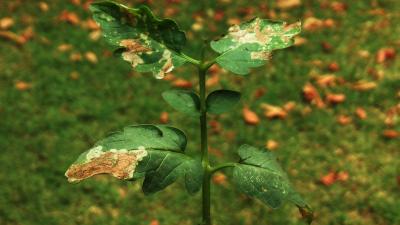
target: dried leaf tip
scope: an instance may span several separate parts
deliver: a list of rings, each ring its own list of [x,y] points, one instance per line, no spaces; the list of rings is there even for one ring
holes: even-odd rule
[[[82,154],[80,158],[73,164],[69,167],[65,174],[69,182],[78,182],[98,174],[109,174],[119,179],[132,179],[135,171],[136,167],[142,159],[148,155],[148,153],[143,145],[134,150],[120,149],[111,149],[103,152],[103,146],[97,146]]]

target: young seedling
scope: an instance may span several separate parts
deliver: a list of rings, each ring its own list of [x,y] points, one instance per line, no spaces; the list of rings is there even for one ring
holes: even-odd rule
[[[113,134],[95,144],[93,148],[81,154],[65,173],[69,182],[78,182],[98,174],[109,174],[121,180],[135,181],[144,177],[142,189],[145,194],[151,194],[162,190],[174,182],[180,177],[183,177],[187,191],[192,194],[202,190],[202,225],[211,225],[210,204],[210,180],[215,172],[230,168],[232,172],[232,181],[243,193],[256,198],[273,208],[277,208],[287,201],[294,203],[310,224],[312,219],[312,211],[291,185],[287,175],[280,167],[273,153],[250,145],[243,145],[238,148],[239,161],[213,166],[209,161],[207,139],[207,113],[218,114],[230,111],[240,99],[240,92],[228,90],[218,90],[211,93],[206,97],[206,87],[205,82],[207,70],[215,63],[227,70],[239,75],[247,75],[251,68],[263,66],[273,50],[285,48],[293,45],[293,37],[301,31],[300,23],[288,25],[283,22],[256,18],[242,24],[230,27],[227,34],[221,38],[210,42],[211,48],[220,55],[211,60],[196,60],[181,52],[186,40],[185,34],[172,19],[157,19],[148,7],[142,6],[132,8],[113,2],[107,1],[92,4],[90,8],[96,21],[101,27],[105,38],[137,72],[152,72],[156,78],[160,79],[176,68],[185,64],[191,64],[198,68],[199,84],[199,96],[192,91],[170,90],[163,93],[161,97],[176,110],[199,118],[201,138],[201,159],[192,158],[186,154],[185,149],[187,141],[185,134],[179,129],[164,125],[138,125],[125,127],[122,131]]]

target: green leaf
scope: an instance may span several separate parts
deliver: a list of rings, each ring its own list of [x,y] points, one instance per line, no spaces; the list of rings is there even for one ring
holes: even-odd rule
[[[121,180],[134,180],[145,176],[143,184],[143,191],[147,194],[159,191],[171,184],[180,177],[184,177],[187,190],[191,193],[198,191],[201,187],[202,175],[201,164],[200,160],[196,160],[184,154],[184,150],[187,142],[184,133],[178,129],[168,126],[142,125],[126,127],[123,131],[115,133],[100,141],[91,149],[83,153],[79,157],[69,168],[65,174],[70,182],[78,182],[98,174],[109,174]]]
[[[207,110],[207,112],[215,114],[220,114],[228,111],[231,109],[239,102],[241,95],[239,92],[228,90],[218,90],[209,94],[206,100]]]
[[[241,191],[250,196],[258,198],[266,204],[273,208],[276,208],[280,206],[286,201],[290,201],[295,204],[300,208],[304,209],[309,208],[301,197],[293,188],[286,173],[281,168],[272,152],[264,151],[249,145],[242,145],[238,151],[241,161],[234,166],[233,175],[234,182]]]
[[[255,18],[248,22],[230,27],[227,34],[218,40],[211,42],[211,48],[222,55],[216,58],[216,62],[222,67],[234,73],[241,75],[245,75],[249,73],[251,68],[259,67],[265,64],[265,61],[269,59],[273,50],[286,48],[294,44],[293,37],[301,32],[301,23],[299,22],[289,25],[284,22]]]
[[[178,111],[182,112],[186,114],[194,116],[198,116],[199,114],[200,104],[200,100],[198,96],[198,95],[191,91],[179,90],[169,90],[162,93],[162,96],[167,103],[172,107]]]
[[[184,64],[186,60],[180,52],[186,41],[186,37],[184,33],[173,20],[156,18],[148,7],[144,6],[139,6],[135,8],[130,8],[121,4],[110,1],[91,3],[90,10],[92,11],[94,20],[100,25],[105,39],[121,53],[123,59],[131,63],[132,67],[139,72],[151,72],[159,79],[163,78],[165,74],[170,72],[175,68]]]

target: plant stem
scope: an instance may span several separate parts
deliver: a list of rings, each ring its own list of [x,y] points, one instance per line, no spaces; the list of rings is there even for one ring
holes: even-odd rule
[[[226,163],[222,164],[212,168],[210,171],[210,173],[211,175],[220,170],[225,169],[223,168],[233,167],[237,164],[235,163]]]
[[[203,177],[202,192],[202,225],[211,225],[210,200],[210,180],[211,176],[210,169],[208,153],[207,136],[206,98],[206,87],[205,82],[207,69],[208,69],[207,65],[202,64],[199,68],[199,76],[200,98],[200,116],[201,138],[201,144],[202,164],[204,173]]]

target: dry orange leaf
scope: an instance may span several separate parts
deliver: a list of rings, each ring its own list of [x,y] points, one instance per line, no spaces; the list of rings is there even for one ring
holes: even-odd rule
[[[337,118],[337,122],[341,125],[347,125],[351,123],[352,122],[352,118],[350,116],[344,115],[339,115]]]
[[[242,115],[244,120],[246,124],[251,125],[255,125],[259,124],[260,120],[256,113],[252,111],[246,106],[245,106],[242,111]]]
[[[39,2],[39,9],[43,12],[47,12],[49,9],[49,7],[47,3],[45,2]]]
[[[153,219],[150,223],[149,225],[160,225],[159,221],[157,219]]]
[[[271,140],[267,140],[266,145],[265,145],[267,149],[273,151],[271,150],[275,150],[279,147],[279,143],[277,141],[270,139]]]
[[[290,101],[286,103],[285,104],[283,107],[286,112],[290,112],[291,111],[296,107],[296,103],[292,101]]]
[[[1,18],[0,21],[0,29],[4,29],[5,30],[10,28],[14,25],[14,21],[13,18],[9,17],[3,17],[5,18]]]
[[[207,87],[212,87],[218,85],[219,83],[220,77],[219,79],[219,74],[213,74],[210,76],[211,77],[207,79],[206,84]]]
[[[79,19],[78,15],[73,12],[70,12],[66,10],[64,10],[64,12],[63,10],[59,16],[59,18],[62,22],[63,21],[67,22],[73,25],[78,25],[80,23],[80,19]]]
[[[193,84],[189,81],[181,78],[180,78],[176,79],[176,80],[172,82],[172,86],[174,87],[181,88],[192,88]]]
[[[327,74],[325,75],[321,75],[316,77],[315,79],[318,86],[323,87],[328,87],[335,86],[336,84],[336,76],[333,74]]]
[[[294,45],[297,46],[301,46],[307,43],[307,39],[299,36],[295,36],[294,41]]]
[[[344,182],[348,180],[349,176],[348,172],[342,171],[343,172],[338,172],[336,176],[338,176],[335,178],[339,181],[340,181]]]
[[[330,6],[332,10],[339,13],[344,12],[347,10],[347,4],[342,2],[335,1],[333,2],[332,2]]]
[[[225,175],[222,173],[221,172],[217,172],[212,178],[213,183],[217,184],[218,185],[226,185],[227,183],[227,179],[226,175]]]
[[[357,107],[355,113],[358,118],[362,120],[367,118],[367,114],[365,110],[363,108],[359,107]]]
[[[15,88],[20,91],[24,91],[30,89],[32,86],[32,84],[22,81],[17,81],[15,84]]]
[[[336,72],[340,70],[340,66],[337,64],[339,63],[333,62],[329,64],[327,68],[328,70],[332,72]]]
[[[259,99],[260,98],[264,95],[265,95],[266,91],[266,88],[264,87],[259,87],[261,88],[257,88],[254,92],[253,95],[255,99]]]
[[[309,17],[305,19],[303,25],[304,30],[309,31],[314,31],[319,29],[323,27],[324,26],[324,22],[321,20],[314,17]]]
[[[325,186],[329,186],[335,183],[336,179],[336,173],[334,172],[329,172],[329,173],[320,178],[321,183],[325,185]]]
[[[63,52],[65,52],[71,50],[73,46],[69,44],[62,44],[57,47],[58,51]]]
[[[277,106],[269,105],[271,104],[262,103],[260,107],[264,109],[264,115],[269,119],[275,119],[273,118],[283,119],[287,117],[287,112],[282,108]]]
[[[301,0],[277,0],[276,3],[277,8],[282,9],[288,9],[300,6],[301,4]]]
[[[79,53],[71,53],[70,56],[70,60],[74,62],[81,61],[82,59],[82,55]]]
[[[19,35],[18,35],[13,32],[9,31],[0,31],[0,38],[2,38],[13,42],[19,45],[22,45],[26,43],[26,39]]]
[[[160,123],[164,124],[168,123],[169,119],[169,115],[168,112],[164,112],[166,111],[162,112],[161,111],[160,118]]]
[[[312,104],[316,105],[318,108],[322,108],[325,107],[325,103],[322,100],[317,90],[311,83],[307,83],[303,88],[303,95],[304,99]]]
[[[346,96],[343,94],[334,94],[330,93],[326,95],[326,99],[327,103],[332,104],[337,104],[342,103],[346,100]]]
[[[99,61],[98,60],[97,56],[94,52],[88,51],[90,52],[86,52],[85,55],[86,60],[87,60],[92,63],[95,64]]]
[[[371,90],[377,87],[377,84],[375,82],[371,81],[359,81],[355,83],[352,86],[353,89],[359,91],[366,91]]]
[[[399,137],[399,135],[400,135],[398,131],[389,129],[388,130],[384,130],[383,133],[383,135],[385,138],[392,139]]]
[[[382,48],[380,49],[379,49],[376,55],[376,61],[379,63],[383,63],[387,61],[387,60],[394,59],[396,52],[394,48]]]

